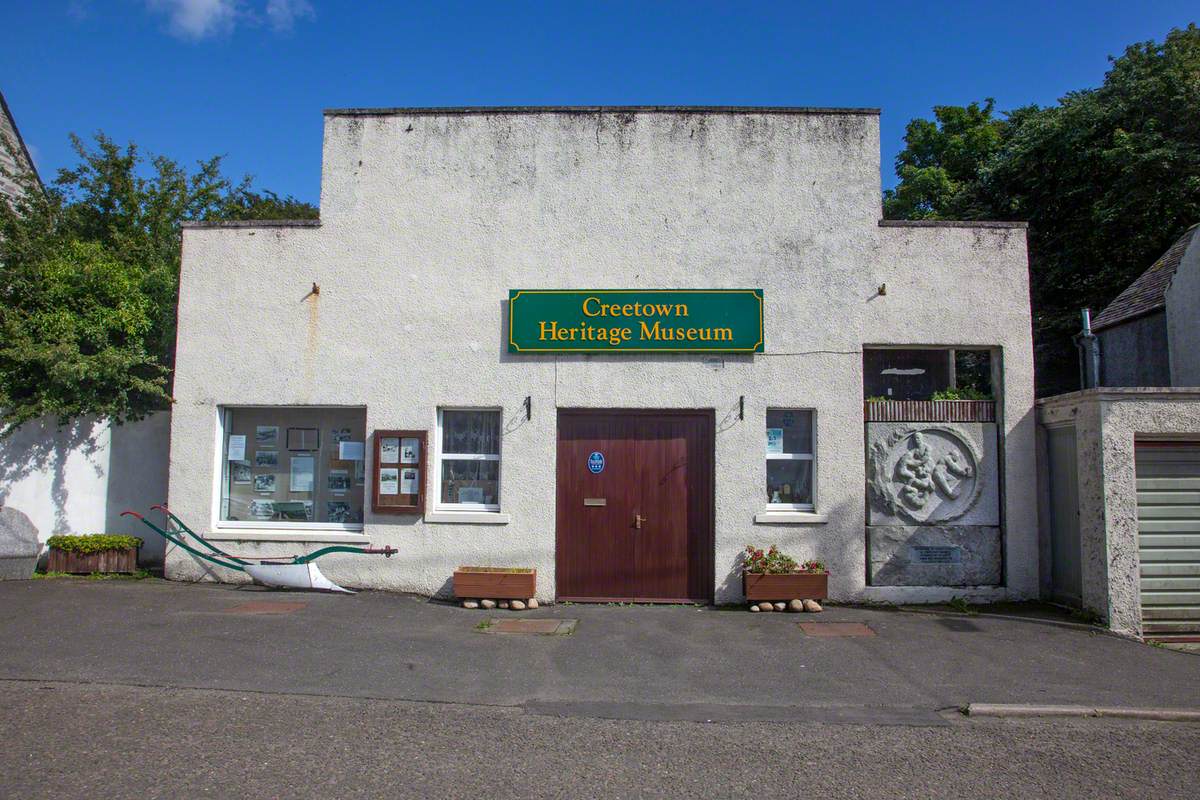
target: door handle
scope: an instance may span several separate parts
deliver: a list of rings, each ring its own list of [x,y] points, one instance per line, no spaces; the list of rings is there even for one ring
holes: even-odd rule
[[[635,514],[635,529],[642,530],[642,523],[648,519],[639,514]]]

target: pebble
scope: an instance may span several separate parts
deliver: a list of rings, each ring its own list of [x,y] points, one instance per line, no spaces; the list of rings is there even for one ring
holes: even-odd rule
[[[496,601],[489,599],[484,599],[480,601],[480,607],[484,609],[493,609],[497,606]]]
[[[759,610],[763,612],[769,612],[774,611],[774,607],[772,603],[765,602],[758,605]]]
[[[521,600],[512,600],[510,604],[512,610],[524,610],[526,607],[526,603]]]
[[[804,612],[804,607],[803,602],[799,599],[792,599],[788,604],[788,612]]]
[[[536,609],[540,606],[536,598],[530,598],[525,606],[530,609]]]
[[[814,600],[808,599],[803,600],[803,606],[805,611],[814,613],[821,612],[822,608],[820,604]]]
[[[749,610],[752,612],[756,613],[760,611],[760,610],[757,604],[751,604]]]
[[[509,609],[510,605],[509,601],[505,600],[499,601],[498,607],[501,609]]]
[[[787,606],[785,602],[780,601],[774,603],[774,610],[778,612],[782,612],[786,610]]]
[[[469,609],[474,609],[479,607],[479,603],[473,600],[464,600],[461,607]]]

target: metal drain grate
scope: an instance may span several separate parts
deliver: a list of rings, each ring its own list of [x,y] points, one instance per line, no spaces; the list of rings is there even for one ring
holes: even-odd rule
[[[490,619],[479,626],[479,630],[486,633],[505,634],[551,635],[564,635],[574,632],[577,620],[572,619]]]
[[[803,622],[798,624],[806,635],[817,637],[852,637],[875,636],[875,632],[865,624],[846,622]]]

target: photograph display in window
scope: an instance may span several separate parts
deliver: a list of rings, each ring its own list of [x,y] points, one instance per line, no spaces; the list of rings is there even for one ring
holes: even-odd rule
[[[223,483],[220,521],[290,525],[317,524],[354,525],[362,523],[364,498],[365,410],[360,408],[257,407],[223,409],[227,464]]]
[[[371,479],[372,507],[376,513],[395,514],[423,514],[425,507],[425,491],[423,487],[424,463],[427,438],[427,432],[422,430],[377,430],[374,434],[374,465]],[[361,480],[356,471],[355,480],[356,486]]]

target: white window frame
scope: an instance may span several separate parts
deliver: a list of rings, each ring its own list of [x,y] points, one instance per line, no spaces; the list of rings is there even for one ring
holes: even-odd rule
[[[328,406],[231,404],[218,407],[215,477],[212,533],[211,538],[217,541],[244,540],[279,540],[329,542],[367,542],[363,523],[330,523],[268,520],[223,520],[222,515],[229,468],[227,456],[228,438],[232,412],[241,408],[321,408],[367,410],[364,406]],[[364,486],[364,512],[367,498]]]
[[[767,512],[815,512],[817,497],[817,469],[816,456],[818,443],[817,434],[817,411],[813,408],[789,407],[768,407],[763,418],[763,444],[765,456],[763,482],[759,485],[766,486],[765,471],[766,462],[772,460],[793,460],[810,461],[812,465],[811,469],[812,503],[776,503],[768,501],[766,505]],[[773,412],[789,412],[805,412],[810,414],[811,424],[810,436],[811,442],[811,453],[765,453],[766,445],[767,414]]]
[[[435,491],[433,508],[435,513],[439,512],[496,515],[501,513],[503,469],[503,408],[484,406],[479,407],[459,406],[447,406],[437,408],[434,449],[435,461],[434,479]],[[492,461],[497,462],[497,503],[449,503],[441,501],[443,460],[459,460]],[[497,445],[498,454],[460,454],[443,452],[443,414],[448,411],[453,412],[490,412],[500,415],[500,432]]]

